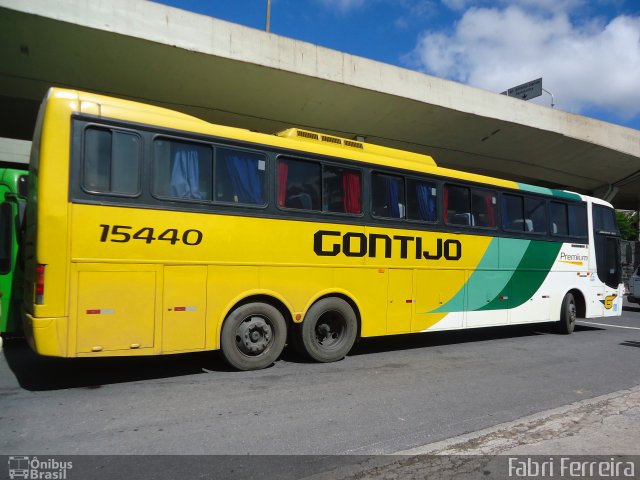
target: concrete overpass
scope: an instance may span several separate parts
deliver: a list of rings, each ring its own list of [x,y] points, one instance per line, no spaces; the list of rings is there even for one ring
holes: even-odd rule
[[[28,140],[32,134],[38,105],[50,85],[84,89],[166,106],[210,121],[270,133],[296,126],[348,137],[363,136],[365,141],[430,154],[441,165],[547,186],[565,188],[612,199],[617,208],[640,209],[640,131],[611,124],[533,104],[437,78],[143,0],[112,0],[106,3],[87,0],[0,0],[0,137]]]

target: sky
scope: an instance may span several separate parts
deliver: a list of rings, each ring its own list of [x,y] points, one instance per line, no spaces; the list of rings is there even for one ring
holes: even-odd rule
[[[276,34],[491,91],[498,92],[542,77],[544,89],[552,93],[556,108],[640,130],[640,0],[271,0],[271,32]],[[259,29],[265,30],[266,0],[156,0],[160,3]],[[529,101],[550,106],[552,97],[543,91],[543,96]]]

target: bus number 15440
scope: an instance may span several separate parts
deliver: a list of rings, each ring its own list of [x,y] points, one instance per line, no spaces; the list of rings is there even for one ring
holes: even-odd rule
[[[134,232],[134,227],[125,225],[116,225],[100,224],[101,230],[100,242],[108,242],[125,243],[134,240],[141,240],[150,245],[154,241],[166,241],[173,245],[181,241],[184,245],[194,246],[198,245],[202,242],[203,234],[201,231],[194,229],[188,229],[181,233],[178,229],[170,228],[163,231],[156,237],[155,232],[153,227],[143,227]]]

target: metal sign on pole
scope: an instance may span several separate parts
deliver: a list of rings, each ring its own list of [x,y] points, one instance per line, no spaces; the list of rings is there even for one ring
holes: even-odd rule
[[[508,96],[513,97],[519,98],[523,100],[528,100],[542,95],[542,78],[540,78],[517,86],[500,93]]]

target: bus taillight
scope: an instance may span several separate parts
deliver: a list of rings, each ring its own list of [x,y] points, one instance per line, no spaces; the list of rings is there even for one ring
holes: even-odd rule
[[[45,265],[39,263],[36,268],[35,303],[40,305],[44,303],[44,285]]]

